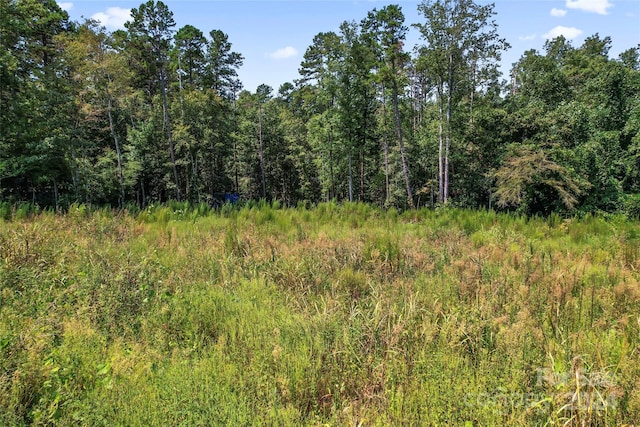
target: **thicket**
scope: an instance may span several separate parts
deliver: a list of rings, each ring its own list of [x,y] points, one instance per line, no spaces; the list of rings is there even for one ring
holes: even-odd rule
[[[205,205],[172,204],[128,212],[73,205],[66,214],[16,209],[0,221],[0,425],[141,425],[145,426],[230,424],[239,425],[518,425],[624,425],[640,420],[640,224],[621,216],[568,218],[552,215],[545,219],[486,211],[432,210],[386,211],[361,203],[323,203],[314,208],[286,208],[262,202],[212,211]]]

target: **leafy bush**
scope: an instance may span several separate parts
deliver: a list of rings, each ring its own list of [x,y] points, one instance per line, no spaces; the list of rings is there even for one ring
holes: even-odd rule
[[[640,194],[636,194],[634,195],[628,195],[624,202],[624,211],[630,219],[640,219]]]

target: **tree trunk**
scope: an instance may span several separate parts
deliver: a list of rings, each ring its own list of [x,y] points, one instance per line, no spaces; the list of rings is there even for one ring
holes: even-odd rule
[[[56,179],[54,177],[53,181],[54,193],[54,199],[56,212],[58,211],[59,205],[59,195],[57,183]]]
[[[189,148],[189,162],[191,167],[186,170],[186,174],[185,191],[184,195],[186,200],[192,200],[191,196],[192,188],[194,185],[194,181],[197,180],[197,174],[195,168],[195,158],[192,150]]]
[[[237,142],[235,138],[234,137],[233,147],[234,153],[233,151],[234,172],[235,193],[239,193],[239,178],[238,165],[237,146]]]
[[[167,97],[166,92],[166,84],[164,68],[162,66],[160,70],[161,90],[162,94],[164,118],[165,124],[167,131],[167,136],[169,144],[170,157],[172,165],[174,180],[176,187],[176,195],[178,202],[181,198],[180,185],[178,177],[177,168],[175,157],[175,151],[174,144],[172,138],[172,134],[169,114]]]
[[[348,180],[349,200],[351,202],[353,202],[353,187],[352,166],[352,160],[351,153],[349,153],[348,158]]]
[[[470,115],[469,126],[472,131],[474,124],[473,113],[475,93],[476,85],[477,65],[477,61],[475,59],[473,62],[472,69],[471,82],[472,82],[471,86],[470,97]]]
[[[125,196],[124,179],[122,161],[122,156],[119,141],[115,130],[112,112],[112,99],[110,94],[107,94],[108,100],[108,116],[110,128],[111,135],[114,141],[117,156],[118,172],[120,188],[120,207],[124,209]]]
[[[211,141],[210,146],[210,155],[207,162],[210,166],[210,177],[208,186],[210,195],[214,196],[216,189],[216,182],[219,182],[220,178],[223,175],[218,175],[218,171],[222,169],[218,158],[215,153],[214,143],[215,142]],[[197,156],[194,160],[197,164]],[[220,187],[217,187],[218,191],[220,190]],[[196,175],[196,181],[198,178]]]
[[[72,179],[72,183],[76,200],[80,199],[79,198],[78,189],[78,173],[79,175],[77,158],[76,156],[74,142],[74,138],[70,138],[70,148],[72,160],[72,169],[71,173]],[[78,122],[76,119],[75,127],[77,130]]]
[[[233,154],[234,172],[235,192],[239,194],[239,181],[238,162],[238,158],[237,139],[233,136]],[[234,90],[233,99],[233,129],[237,130],[238,126],[237,127],[236,104],[236,95]],[[193,66],[189,69],[192,70]]]
[[[386,115],[386,100],[384,84],[382,85],[383,115],[383,145],[384,159],[385,181],[385,202],[384,204],[386,208],[389,204],[390,198],[390,191],[389,168],[389,148],[387,132]]]
[[[444,145],[443,124],[444,120],[443,101],[443,86],[440,82],[438,88],[439,120],[439,138],[438,161],[438,202],[444,202],[444,161],[443,157],[444,151]]]
[[[364,151],[360,149],[360,194],[359,201],[364,201],[365,169],[364,164],[365,160]]]
[[[184,115],[183,96],[183,91],[182,74],[181,63],[180,54],[178,50],[178,71],[177,71],[179,83],[179,96],[181,115],[181,119],[184,125],[184,119],[185,113]]]
[[[200,183],[198,171],[198,157],[197,154],[194,158],[193,163],[193,174],[195,182],[196,191],[197,199],[198,203],[202,203],[201,202]]]
[[[449,188],[449,155],[451,136],[451,112],[453,92],[453,58],[451,52],[449,55],[448,81],[447,88],[447,100],[446,123],[445,148],[444,182],[444,198],[443,203],[448,204]]]
[[[389,167],[389,147],[388,142],[386,134],[384,137],[383,150],[384,148],[385,176],[385,204],[384,202],[385,207],[388,207],[390,200],[390,190]]]
[[[259,135],[259,157],[261,172],[262,196],[263,199],[266,199],[266,182],[265,173],[264,152],[262,130],[262,107],[260,107],[259,112],[259,129],[258,127]]]
[[[401,123],[398,102],[398,93],[397,82],[394,75],[393,84],[393,91],[394,109],[396,120],[396,124],[399,143],[400,149],[403,173],[406,187],[409,208],[414,208],[413,196],[410,184],[409,173],[406,157],[404,143],[403,143]]]
[[[333,160],[332,141],[331,134],[330,132],[328,136],[329,142],[329,159],[330,181],[330,187],[331,199],[335,198],[336,196],[335,181],[334,177]]]
[[[323,153],[326,155],[321,156],[321,161],[322,159],[321,166],[321,177],[322,193],[324,196],[324,201],[328,203],[330,196],[330,189],[326,182],[327,166],[327,161],[328,153]]]

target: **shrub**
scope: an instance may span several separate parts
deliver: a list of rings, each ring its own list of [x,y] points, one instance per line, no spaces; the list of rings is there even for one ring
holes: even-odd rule
[[[624,201],[624,211],[630,219],[640,219],[640,194],[635,194],[633,195],[628,195]]]

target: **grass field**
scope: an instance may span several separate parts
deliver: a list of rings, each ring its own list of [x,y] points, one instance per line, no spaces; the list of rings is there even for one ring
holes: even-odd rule
[[[568,219],[553,216],[545,220],[493,213],[456,210],[383,211],[363,204],[322,204],[311,209],[287,209],[263,203],[210,212],[208,208],[175,204],[133,213],[117,213],[74,206],[65,215],[43,212],[32,214],[17,209],[0,220],[0,425],[121,426],[296,425],[315,425],[590,426],[635,424],[640,418],[640,224],[623,217]]]

